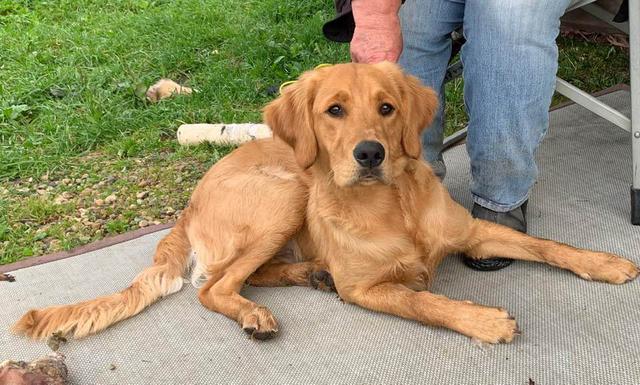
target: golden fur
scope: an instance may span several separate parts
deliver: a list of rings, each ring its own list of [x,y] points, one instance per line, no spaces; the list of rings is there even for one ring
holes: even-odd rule
[[[170,234],[159,243],[153,265],[138,275],[130,287],[119,293],[81,303],[28,311],[14,326],[15,331],[33,338],[44,338],[57,331],[83,338],[137,313],[159,298],[179,290],[190,264],[190,254],[194,251],[196,263],[194,282],[205,281],[198,294],[202,305],[235,320],[257,340],[272,337],[279,329],[272,312],[238,294],[245,282],[260,286],[309,285],[310,276],[324,269],[331,273],[341,299],[377,311],[389,313],[428,324],[445,327],[481,341],[492,343],[511,341],[518,332],[515,320],[503,309],[454,300],[426,291],[438,264],[450,253],[464,253],[478,259],[499,256],[546,263],[569,270],[586,279],[621,284],[636,277],[640,271],[634,263],[612,254],[582,250],[548,240],[534,238],[499,225],[473,218],[453,200],[421,156],[420,132],[431,120],[437,108],[436,94],[389,62],[374,65],[342,64],[306,73],[264,109],[264,119],[278,138],[247,143],[213,166],[196,187],[189,205]],[[354,147],[363,140],[376,140],[384,146],[386,156],[375,176],[365,175],[353,158]],[[334,105],[342,106],[343,114],[336,117],[326,112]],[[396,108],[386,116],[379,112],[383,102]]]

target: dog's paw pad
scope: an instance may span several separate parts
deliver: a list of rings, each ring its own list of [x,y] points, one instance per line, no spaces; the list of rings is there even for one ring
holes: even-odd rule
[[[336,291],[334,280],[329,272],[325,270],[316,271],[312,272],[309,276],[309,282],[312,288],[320,290],[325,291]]]

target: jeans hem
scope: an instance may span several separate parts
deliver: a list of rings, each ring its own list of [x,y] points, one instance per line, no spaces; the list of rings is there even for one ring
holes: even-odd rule
[[[477,195],[472,193],[474,203],[493,211],[498,212],[508,212],[520,207],[523,203],[529,199],[529,193],[523,198],[516,203],[511,205],[496,203],[488,200]]]

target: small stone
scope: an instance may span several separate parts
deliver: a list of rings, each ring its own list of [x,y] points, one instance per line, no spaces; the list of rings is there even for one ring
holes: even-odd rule
[[[149,194],[149,192],[147,191],[141,191],[136,194],[136,196],[138,199],[142,199],[146,198]]]
[[[178,177],[175,179],[175,183],[181,183],[183,182],[183,178],[182,177]]]
[[[49,250],[55,250],[59,248],[61,244],[61,241],[57,239],[54,239],[49,242]]]
[[[106,204],[110,204],[115,202],[117,199],[117,198],[116,194],[112,194],[108,196],[107,196],[104,201]]]
[[[36,192],[38,195],[43,195],[47,193],[47,190],[45,189],[37,189]]]
[[[144,201],[142,199],[138,199],[137,198],[136,203],[139,205],[143,204]]]
[[[31,183],[33,182],[33,177],[29,177],[31,178],[28,178],[28,182]]]
[[[71,179],[67,178],[65,178],[61,180],[61,183],[67,185],[71,183]]]
[[[142,220],[138,223],[138,224],[140,228],[143,228],[149,226],[149,221],[148,221],[144,219]]]
[[[40,179],[43,181],[48,181],[49,179],[49,175],[47,174],[43,174],[45,175],[42,175]]]
[[[54,200],[54,204],[58,205],[63,204],[69,202],[67,201],[69,200],[62,195],[58,195]]]
[[[67,340],[61,331],[56,331],[58,332],[55,332],[48,338],[46,342],[50,349],[54,351],[54,352],[58,351],[60,346],[63,344],[67,342]]]
[[[165,212],[167,215],[171,215],[175,213],[175,210],[171,207],[167,207],[165,208]]]
[[[105,201],[102,199],[96,199],[95,201],[94,199],[94,204],[98,206],[100,206],[104,205]]]
[[[112,364],[110,364],[109,369],[109,370],[113,371],[116,370],[116,365]]]
[[[86,173],[82,175],[81,178],[82,179],[87,179],[89,176],[90,175]]]
[[[138,187],[145,187],[149,185],[149,182],[147,180],[143,180],[138,183]]]

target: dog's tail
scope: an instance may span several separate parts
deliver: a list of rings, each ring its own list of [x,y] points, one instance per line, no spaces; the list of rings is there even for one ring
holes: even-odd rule
[[[26,313],[12,328],[15,333],[25,335],[34,339],[44,339],[56,332],[79,338],[102,331],[111,325],[135,315],[160,298],[179,291],[183,284],[183,275],[189,266],[191,246],[186,232],[189,216],[188,207],[169,234],[160,241],[155,254],[153,265],[147,268],[137,275],[129,287],[118,293],[71,305],[56,306],[32,310]]]

